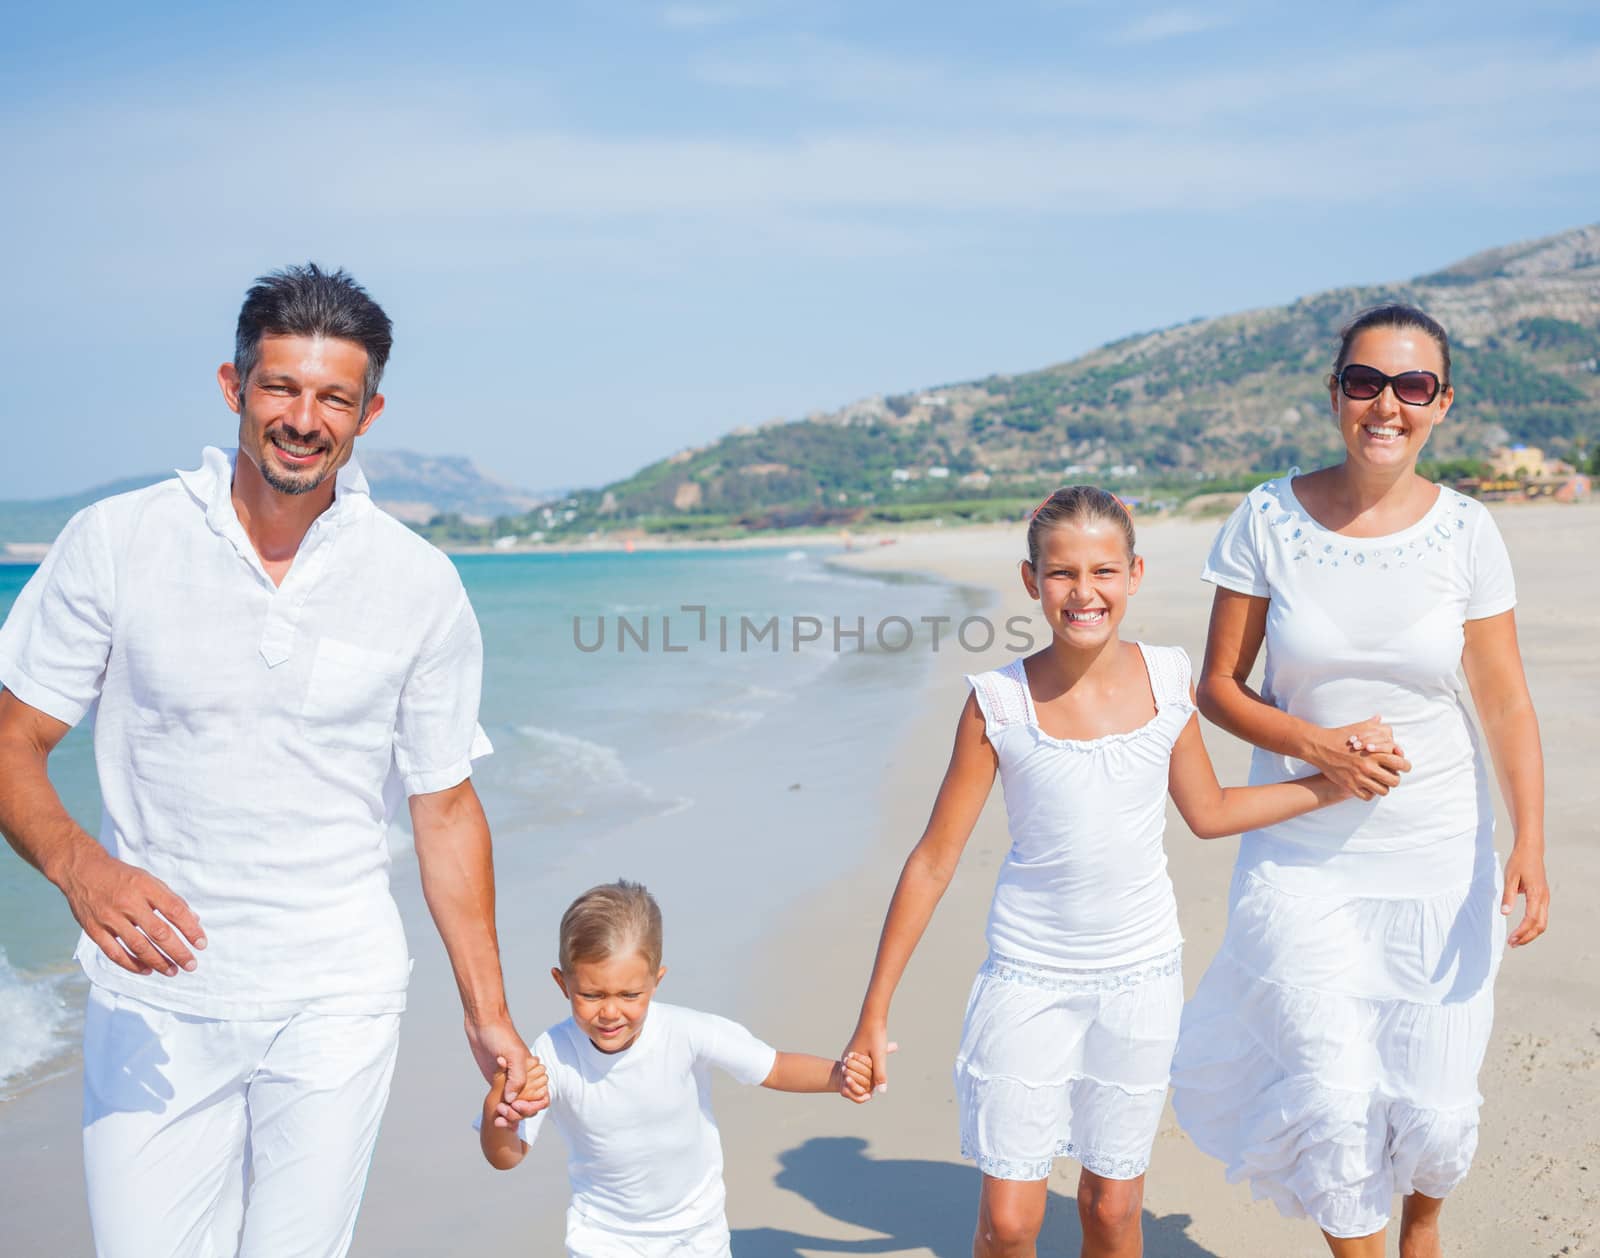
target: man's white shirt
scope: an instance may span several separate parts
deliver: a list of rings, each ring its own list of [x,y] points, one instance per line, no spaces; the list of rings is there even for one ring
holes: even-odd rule
[[[0,683],[20,700],[71,726],[93,711],[95,753],[103,801],[101,841],[112,854],[161,878],[196,911],[208,939],[194,972],[140,977],[115,966],[85,935],[76,956],[94,983],[168,1009],[212,1018],[267,1019],[299,1012],[382,1013],[403,1009],[410,961],[388,882],[387,823],[406,796],[443,790],[468,778],[473,759],[492,750],[477,721],[483,660],[478,625],[453,564],[435,548],[373,505],[365,477],[353,460],[337,473],[335,502],[311,526],[281,586],[272,585],[230,501],[234,453],[207,447],[201,467],[149,488],[98,502],[72,518],[0,629]]]
[[[519,1137],[531,1144],[548,1114],[567,1144],[573,1213],[606,1229],[627,1232],[688,1232],[721,1218],[724,1209],[723,1156],[711,1105],[711,1070],[717,1067],[744,1085],[759,1085],[771,1073],[777,1053],[737,1022],[654,1000],[634,1044],[620,1053],[601,1053],[571,1018],[547,1030],[531,1049],[547,1069],[550,1108],[519,1124]]]

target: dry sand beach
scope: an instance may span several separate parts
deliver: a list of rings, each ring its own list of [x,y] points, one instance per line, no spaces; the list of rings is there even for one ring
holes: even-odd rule
[[[1531,1258],[1600,1253],[1600,942],[1589,891],[1600,879],[1600,770],[1600,664],[1593,647],[1600,595],[1584,577],[1600,547],[1600,508],[1536,506],[1496,511],[1517,568],[1523,648],[1546,742],[1553,927],[1540,942],[1508,957],[1500,975],[1496,1031],[1481,1083],[1486,1097],[1477,1166],[1446,1209],[1446,1252],[1454,1258]],[[889,1091],[866,1106],[724,1086],[718,1091],[735,1253],[740,1258],[800,1258],[847,1253],[962,1258],[969,1253],[978,1174],[958,1157],[951,1070],[967,989],[983,954],[983,924],[994,872],[1007,844],[1003,806],[996,790],[958,876],[903,984],[890,1029],[902,1048],[891,1064]],[[749,826],[741,873],[690,871],[664,890],[671,976],[662,996],[733,1015],[781,1047],[835,1053],[849,1034],[898,864],[920,832],[945,764],[955,717],[966,695],[961,675],[1004,662],[1004,636],[994,650],[977,656],[944,644],[921,690],[904,694],[908,733],[860,761],[859,774],[877,784],[878,809],[837,806],[824,780],[789,794],[783,765],[774,767],[771,808],[811,810],[812,821],[852,838],[854,853],[768,923],[753,943],[686,952],[685,916],[713,918],[744,876],[784,879],[809,853],[762,848],[759,818]],[[402,1054],[353,1252],[359,1255],[560,1254],[566,1191],[559,1140],[546,1138],[518,1171],[500,1175],[481,1163],[468,1125],[480,1094],[464,1055],[455,996],[436,936],[411,926],[416,965]],[[1146,1252],[1153,1258],[1323,1255],[1327,1250],[1308,1223],[1284,1220],[1194,1150],[1167,1115],[1158,1141],[1146,1196]],[[71,1256],[90,1253],[78,1155],[77,1078],[69,1075],[5,1105],[0,1170],[6,1212],[4,1253]],[[583,885],[619,874],[667,880],[666,867],[618,870],[577,853],[535,894],[500,900],[510,999],[526,1038],[564,1014],[546,975],[559,908]],[[1125,636],[1184,645],[1199,662],[1211,592],[1196,576],[1216,522],[1160,521],[1140,530],[1149,573],[1124,622]],[[1030,610],[1014,574],[1019,527],[929,531],[839,560],[867,570],[917,572],[985,592],[995,620]],[[1186,940],[1185,971],[1191,990],[1219,942],[1234,843],[1196,841],[1171,812],[1167,844]],[[1040,1254],[1076,1254],[1075,1163],[1060,1162]],[[1213,729],[1206,734],[1223,781],[1243,782],[1247,749]],[[401,873],[396,889],[408,922],[421,920],[414,874]]]
[[[1533,506],[1496,511],[1517,571],[1521,638],[1547,757],[1549,872],[1554,889],[1553,927],[1537,944],[1509,955],[1499,977],[1495,1036],[1482,1074],[1483,1124],[1475,1169],[1445,1210],[1446,1252],[1454,1258],[1531,1258],[1600,1253],[1600,939],[1590,906],[1600,867],[1600,774],[1600,665],[1593,646],[1600,596],[1581,576],[1600,544],[1600,509]],[[958,1158],[951,1068],[968,987],[984,952],[982,930],[994,873],[1007,845],[1004,811],[997,788],[960,871],[901,987],[889,1029],[902,1048],[892,1060],[889,1091],[856,1114],[786,1103],[780,1121],[763,1099],[726,1095],[719,1112],[729,1156],[730,1215],[740,1258],[783,1258],[840,1253],[956,1258],[969,1254],[978,1175]],[[960,675],[1004,662],[999,651],[987,657],[944,655],[925,694],[907,697],[921,712],[914,731],[886,762],[882,826],[830,893],[795,909],[755,968],[780,980],[749,989],[741,1013],[778,1042],[850,1027],[898,866],[926,820],[965,691]],[[1314,1228],[1225,1183],[1220,1165],[1198,1153],[1177,1128],[1168,1109],[1147,1181],[1145,1232],[1149,1258],[1310,1258],[1328,1252]],[[1200,662],[1211,591],[1197,576],[1217,523],[1172,521],[1146,525],[1139,536],[1148,574],[1128,613],[1123,635],[1184,646]],[[999,618],[1029,609],[1013,568],[1022,548],[1017,528],[923,534],[845,561],[863,567],[920,571],[994,591]],[[1233,841],[1199,842],[1169,808],[1168,851],[1186,941],[1185,974],[1191,992],[1221,939]],[[1075,1163],[1062,1160],[1052,1179],[1052,1208],[1039,1253],[1076,1254]],[[1223,781],[1243,782],[1249,760],[1245,746],[1209,727],[1206,738]],[[1499,846],[1510,843],[1502,812]]]

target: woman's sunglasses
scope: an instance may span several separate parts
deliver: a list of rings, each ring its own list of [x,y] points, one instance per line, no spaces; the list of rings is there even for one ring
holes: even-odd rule
[[[1406,405],[1421,406],[1431,404],[1438,394],[1441,386],[1438,376],[1427,370],[1413,370],[1390,376],[1364,364],[1348,364],[1338,374],[1338,383],[1344,396],[1352,400],[1362,401],[1376,399],[1386,386],[1392,386],[1396,400]]]

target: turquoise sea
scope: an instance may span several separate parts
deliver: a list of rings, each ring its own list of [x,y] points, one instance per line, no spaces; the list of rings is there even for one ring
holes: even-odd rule
[[[496,749],[475,775],[495,834],[503,946],[524,933],[505,925],[517,912],[519,888],[538,888],[539,917],[583,887],[566,883],[595,868],[612,877],[642,869],[684,902],[702,897],[730,922],[728,938],[746,937],[794,897],[826,883],[859,843],[878,812],[875,769],[900,730],[940,631],[940,650],[955,649],[942,618],[968,613],[962,592],[929,582],[877,580],[830,568],[822,550],[761,550],[465,556],[455,559],[482,625],[486,654],[481,720]],[[59,894],[8,849],[0,846],[0,1101],[72,1064],[85,985],[70,958],[77,930]],[[94,834],[100,809],[87,722],[51,758],[52,777],[72,814]],[[391,837],[397,887],[414,945],[425,931],[406,830],[398,824]],[[0,566],[0,617],[7,613],[33,569]],[[540,920],[538,939],[554,928]]]

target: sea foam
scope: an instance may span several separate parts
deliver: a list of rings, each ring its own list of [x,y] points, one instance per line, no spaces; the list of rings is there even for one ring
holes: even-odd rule
[[[516,783],[520,792],[534,798],[550,815],[572,817],[589,815],[642,814],[674,812],[691,802],[664,794],[631,776],[616,749],[568,733],[532,725],[519,725],[515,730],[526,742],[527,753],[519,758]]]
[[[0,1100],[8,1099],[23,1087],[49,1073],[52,1065],[64,1059],[74,1048],[75,1015],[68,999],[69,973],[33,977],[17,971],[0,948]]]

